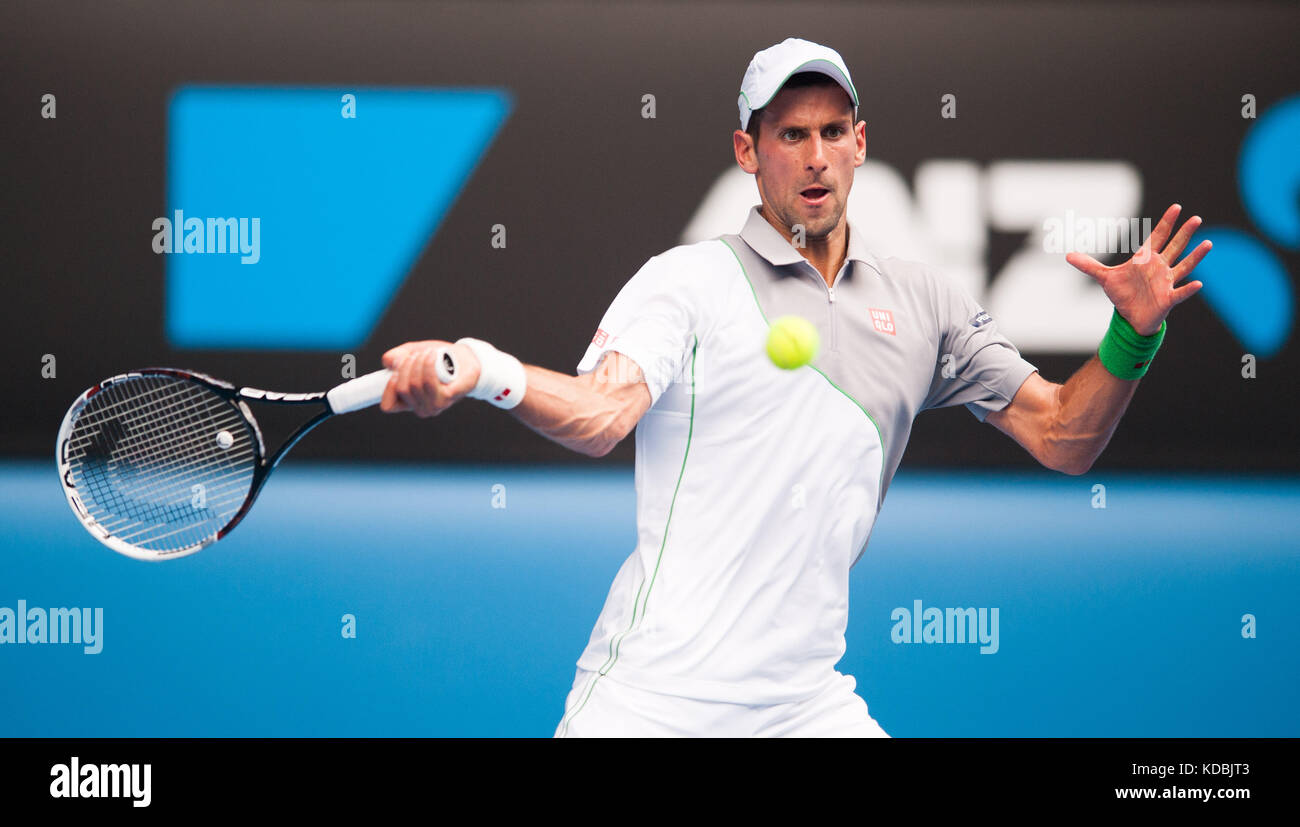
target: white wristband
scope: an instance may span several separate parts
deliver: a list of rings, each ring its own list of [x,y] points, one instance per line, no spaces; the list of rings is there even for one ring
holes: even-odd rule
[[[497,407],[508,410],[518,405],[526,392],[526,379],[523,365],[518,359],[497,349],[487,342],[472,338],[461,338],[455,343],[468,346],[475,354],[480,364],[480,375],[476,385],[467,395],[472,398],[484,400]]]

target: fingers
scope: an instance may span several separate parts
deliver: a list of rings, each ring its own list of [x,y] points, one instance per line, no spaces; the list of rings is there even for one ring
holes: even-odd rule
[[[411,362],[410,357],[414,349],[418,347],[419,342],[409,342],[386,351],[381,358],[382,365],[393,372],[393,376],[386,386],[381,402],[381,410],[388,412],[403,412],[412,410],[409,400],[404,391],[400,381],[402,364]]]
[[[397,365],[415,348],[421,343],[418,342],[408,342],[391,349],[384,353],[381,360],[383,366],[391,370],[395,370]]]
[[[1185,222],[1174,237],[1161,253],[1166,264],[1172,266],[1181,254],[1192,236],[1201,225],[1202,219],[1198,216],[1194,216]]]
[[[1079,270],[1100,282],[1104,273],[1108,268],[1090,256],[1079,252],[1072,252],[1066,255],[1067,262]]]
[[[418,416],[425,417],[436,415],[445,407],[441,385],[437,379],[435,369],[436,348],[426,346],[414,358],[416,363],[413,367],[412,394],[416,399],[415,411]]]
[[[400,401],[396,392],[396,379],[397,369],[409,351],[408,346],[404,345],[387,351],[381,358],[382,365],[393,373],[385,387],[380,403],[381,410],[388,413],[408,411],[409,407]]]
[[[1202,287],[1203,283],[1199,281],[1192,281],[1176,289],[1172,293],[1172,306],[1179,304],[1195,295]]]
[[[1172,284],[1176,284],[1189,275],[1198,264],[1212,248],[1212,242],[1208,239],[1203,241],[1172,270]]]
[[[418,343],[408,343],[407,348],[400,361],[394,362],[390,368],[393,372],[393,376],[390,380],[389,387],[393,390],[398,404],[402,410],[413,410],[413,401],[410,395],[410,383],[411,371],[416,361]]]
[[[464,393],[454,393],[452,385],[443,385],[438,378],[436,368],[439,349],[452,347],[451,343],[439,339],[405,343],[386,352],[382,358],[384,365],[394,373],[386,387],[381,402],[381,408],[388,412],[410,411],[421,417],[436,416],[456,402]]]
[[[1181,210],[1181,205],[1173,204],[1167,210],[1151,233],[1147,243],[1151,250],[1161,250],[1170,236],[1178,215]]]
[[[396,389],[396,373],[390,379],[386,385],[381,399],[380,406],[381,410],[387,413],[403,412],[411,409],[399,398]]]

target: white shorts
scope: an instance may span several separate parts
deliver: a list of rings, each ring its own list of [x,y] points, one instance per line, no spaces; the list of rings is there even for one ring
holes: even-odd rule
[[[805,701],[759,706],[687,699],[641,690],[579,668],[565,706],[565,712],[554,737],[889,737],[869,714],[866,702],[855,693],[856,680],[840,673],[825,692]]]

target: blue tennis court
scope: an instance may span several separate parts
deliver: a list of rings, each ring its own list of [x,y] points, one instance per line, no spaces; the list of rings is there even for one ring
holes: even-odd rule
[[[96,607],[104,610],[100,654],[69,644],[5,644],[0,736],[549,736],[560,718],[574,669],[616,570],[635,545],[632,469],[287,464],[269,484],[258,506],[228,540],[188,558],[151,565],[114,554],[91,539],[69,512],[50,461],[0,464],[0,607]],[[1293,478],[1118,474],[909,473],[904,469],[891,488],[869,548],[853,571],[848,652],[838,668],[855,676],[874,717],[894,736],[1299,736],[1295,689],[1300,674],[1300,616],[1294,597],[1300,584],[1300,481]],[[895,643],[896,610],[917,608],[980,608],[993,643]],[[344,637],[344,615],[354,616],[355,637]],[[1105,485],[1105,508],[1097,508],[1096,484]],[[1252,614],[1254,638],[1242,635]]]

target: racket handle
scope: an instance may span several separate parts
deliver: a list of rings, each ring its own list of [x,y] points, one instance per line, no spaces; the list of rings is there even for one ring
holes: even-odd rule
[[[339,414],[356,411],[379,404],[393,371],[382,369],[339,385],[327,392],[326,398],[332,413]],[[451,350],[443,348],[437,353],[436,372],[439,380],[445,384],[450,383],[456,376],[456,363]]]
[[[452,351],[448,348],[442,348],[437,352],[436,367],[436,373],[440,381],[445,384],[451,383],[455,379],[457,368],[456,363]]]
[[[387,384],[393,373],[387,369],[382,369],[339,385],[327,392],[326,399],[332,412],[336,414],[346,413],[377,405],[381,400]]]

